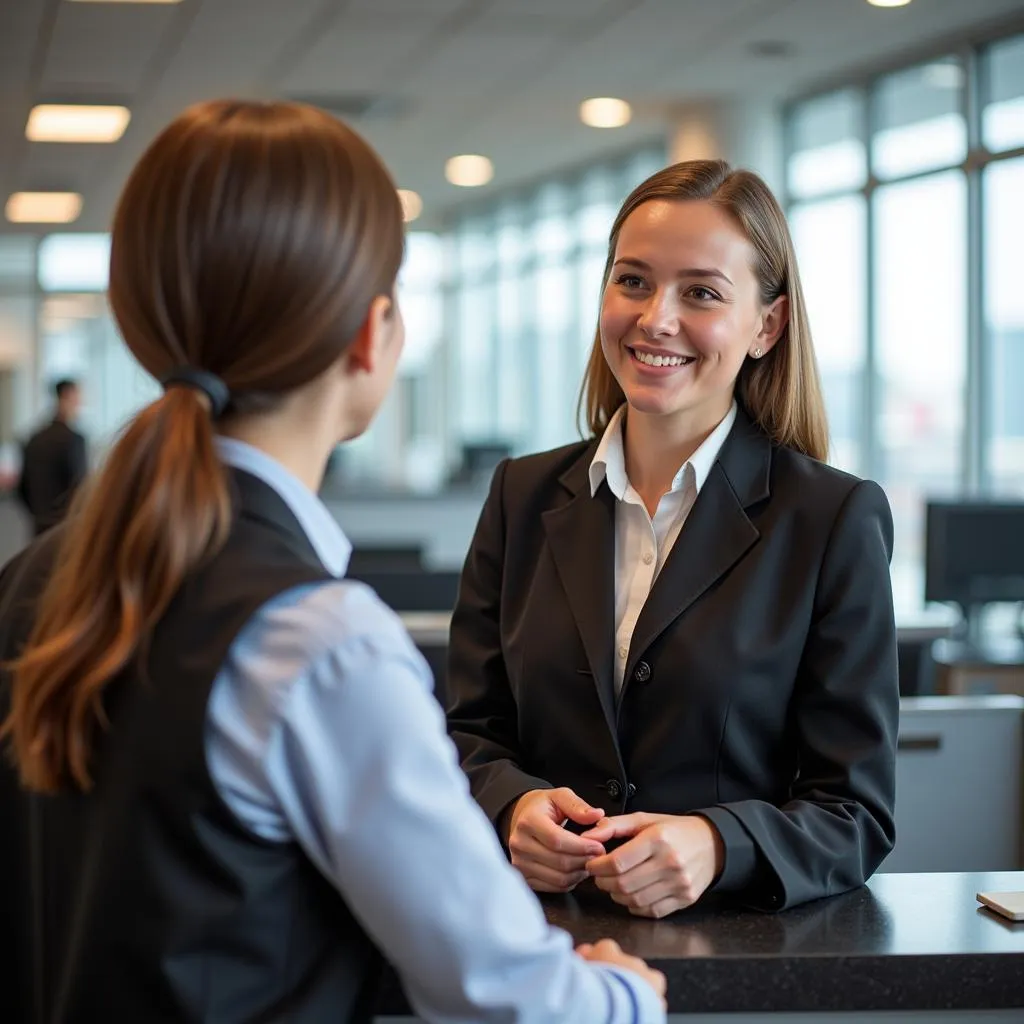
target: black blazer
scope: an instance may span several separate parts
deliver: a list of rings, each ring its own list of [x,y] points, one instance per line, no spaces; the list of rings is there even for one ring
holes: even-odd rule
[[[613,684],[615,500],[605,482],[592,498],[587,473],[597,442],[587,442],[503,463],[496,471],[464,569],[451,629],[449,660],[449,726],[476,799],[496,825],[509,803],[530,789],[565,785],[609,814],[639,811],[704,815],[716,825],[726,845],[725,868],[715,887],[762,909],[778,909],[859,886],[873,873],[894,845],[893,807],[898,704],[896,641],[889,568],[893,536],[891,514],[883,490],[770,441],[741,411],[646,602],[635,628],[619,701]]]
[[[61,420],[55,420],[32,436],[24,448],[22,469],[18,487],[18,494],[32,518],[36,536],[62,521],[75,492],[87,474],[87,457],[85,438]]]

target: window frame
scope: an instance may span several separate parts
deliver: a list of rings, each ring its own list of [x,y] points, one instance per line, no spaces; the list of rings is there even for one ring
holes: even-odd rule
[[[988,463],[992,426],[986,405],[990,348],[985,326],[985,251],[983,231],[985,219],[984,171],[991,164],[1024,156],[1024,145],[994,153],[983,144],[983,113],[989,101],[988,52],[993,46],[1024,33],[1024,19],[1017,17],[994,30],[966,38],[962,34],[944,45],[935,44],[860,76],[827,82],[788,101],[783,108],[784,191],[781,198],[787,213],[793,205],[822,202],[850,195],[863,196],[867,213],[864,277],[866,284],[865,361],[860,400],[862,405],[859,470],[862,476],[877,477],[881,469],[879,422],[880,392],[875,274],[876,225],[874,196],[878,189],[951,171],[961,171],[967,183],[966,249],[967,293],[965,413],[960,474],[960,493],[967,498],[991,493],[993,477]],[[958,59],[965,75],[958,94],[967,132],[967,151],[963,160],[880,180],[875,172],[870,145],[879,128],[878,93],[888,76],[949,57]],[[793,125],[802,105],[831,93],[852,90],[859,96],[862,115],[857,137],[868,157],[868,176],[863,186],[824,191],[808,197],[790,195],[788,165],[795,152]]]

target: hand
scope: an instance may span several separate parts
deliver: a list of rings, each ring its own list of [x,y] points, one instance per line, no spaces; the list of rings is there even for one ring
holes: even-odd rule
[[[652,987],[662,1002],[663,1007],[667,1008],[666,995],[666,979],[663,973],[649,967],[644,960],[624,953],[614,940],[604,939],[593,945],[584,943],[576,948],[576,953],[587,961],[605,963],[625,969],[637,974]]]
[[[636,916],[660,918],[694,904],[720,873],[724,864],[724,846],[717,830],[708,820],[698,816],[682,816],[637,813],[605,819],[579,838],[606,843],[613,838],[632,837],[615,851],[588,862],[586,866],[599,888],[610,894],[615,902],[626,907]]]
[[[508,845],[512,864],[521,872],[532,889],[539,892],[569,892],[589,875],[584,866],[588,861],[605,853],[600,842],[584,839],[564,829],[562,825],[568,819],[583,825],[592,825],[603,819],[603,809],[591,807],[568,787],[550,790],[535,790],[522,795],[514,806],[509,824]]]

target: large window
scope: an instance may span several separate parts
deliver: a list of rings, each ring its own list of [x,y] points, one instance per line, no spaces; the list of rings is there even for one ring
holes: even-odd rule
[[[874,174],[880,178],[890,180],[916,173],[961,163],[967,155],[967,130],[961,107],[964,74],[961,62],[947,57],[881,79],[875,86],[872,99],[875,110],[875,123],[871,138],[871,164]]]
[[[980,494],[1024,497],[1024,412],[1019,393],[1024,377],[1024,290],[1020,282],[1020,240],[1024,235],[1024,36],[957,52],[794,105],[787,114],[787,181],[791,224],[800,262],[833,434],[833,462],[881,481],[889,497],[895,520],[893,579],[898,614],[904,622],[924,616],[922,567],[923,513],[927,499]]]
[[[452,484],[482,479],[476,463],[503,449],[519,453],[565,444],[576,437],[576,399],[594,336],[609,229],[624,195],[665,163],[664,145],[649,145],[599,165],[502,196],[452,217],[440,232],[409,231],[397,291],[407,333],[396,384],[366,433],[336,451],[325,486],[329,489],[434,493]],[[0,487],[9,482],[16,459],[15,442],[49,407],[48,385],[59,376],[78,377],[85,385],[84,427],[99,456],[131,415],[158,393],[158,386],[139,369],[119,338],[102,295],[107,283],[110,235],[55,233],[40,240],[0,239]],[[2,401],[13,390],[20,405]]]
[[[446,416],[447,404],[434,399],[448,387],[449,372],[444,359],[444,309],[443,276],[448,247],[445,239],[433,232],[411,231],[406,236],[405,256],[398,278],[398,300],[405,326],[405,344],[398,367],[398,381],[367,433],[347,444],[336,453],[328,486],[408,489],[429,493],[441,487],[446,479],[445,435],[450,426]],[[477,368],[470,364],[469,373]]]
[[[35,361],[33,357],[38,309],[36,290],[36,269],[37,247],[35,239],[28,237],[0,237],[0,488],[10,487],[21,462],[17,441],[32,427],[35,413]]]
[[[790,221],[800,267],[829,418],[831,434],[831,462],[850,472],[859,472],[862,460],[863,408],[861,399],[864,384],[866,287],[865,278],[866,211],[863,196],[848,195],[799,205],[791,211]]]
[[[893,562],[893,588],[902,607],[910,606],[923,589],[920,576],[923,503],[927,497],[951,497],[959,491],[963,477],[963,459],[966,360],[966,271],[965,222],[966,186],[962,172],[950,171],[881,187],[873,196],[876,229],[873,237],[877,391],[876,426],[878,433],[874,472],[887,488],[897,529]]]
[[[991,164],[984,174],[985,241],[983,263],[985,270],[984,306],[986,366],[985,412],[986,434],[986,466],[992,490],[999,495],[1024,495],[1024,275],[1024,157]]]
[[[867,180],[867,164],[866,147],[863,137],[864,99],[856,90],[843,90],[807,101],[793,111],[788,121],[789,155],[787,170],[788,189],[791,196],[805,199],[838,191],[862,186]]]
[[[457,459],[459,446],[497,443],[519,453],[556,446],[578,437],[575,420],[576,400],[596,327],[609,230],[620,203],[631,189],[665,163],[664,147],[654,146],[631,153],[627,157],[501,200],[457,218],[448,230],[459,250],[449,278],[446,330],[456,340],[454,405],[457,428],[451,438]]]
[[[630,190],[665,163],[665,147],[653,144],[601,165],[502,196],[454,215],[439,233],[409,232],[398,293],[405,317],[408,338],[399,371],[401,379],[367,433],[337,452],[330,486],[430,491],[487,478],[486,461],[505,449],[517,454],[556,446],[578,438],[575,413],[580,384],[594,338],[609,231],[619,206]]]
[[[994,44],[988,52],[986,67],[989,93],[982,118],[982,141],[990,151],[999,152],[1024,146],[1024,35]]]

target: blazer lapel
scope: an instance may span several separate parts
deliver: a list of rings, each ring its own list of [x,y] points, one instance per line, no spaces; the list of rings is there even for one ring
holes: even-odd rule
[[[602,484],[595,496],[591,496],[588,471],[594,450],[592,445],[563,476],[560,481],[575,496],[563,506],[543,513],[542,518],[555,564],[580,635],[604,713],[613,736],[615,732],[615,701],[613,677],[614,639],[614,602],[615,500],[606,484]]]
[[[760,534],[747,515],[745,508],[768,497],[772,442],[739,409],[735,423],[654,585],[635,626],[625,673],[623,691],[628,684],[637,662],[658,636],[736,564],[759,539]]]

